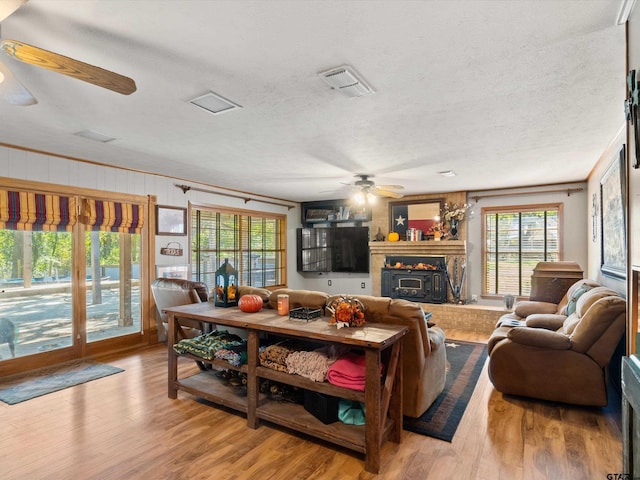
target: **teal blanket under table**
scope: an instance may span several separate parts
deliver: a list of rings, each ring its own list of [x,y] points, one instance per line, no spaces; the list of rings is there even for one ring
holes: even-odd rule
[[[229,350],[247,343],[238,336],[229,332],[224,330],[220,331],[217,330],[207,334],[201,335],[191,339],[183,339],[173,346],[174,351],[179,354],[191,354],[207,360],[213,360],[219,350]]]

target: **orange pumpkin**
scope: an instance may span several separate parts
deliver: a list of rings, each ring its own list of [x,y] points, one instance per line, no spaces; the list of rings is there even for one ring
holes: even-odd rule
[[[388,236],[388,241],[393,242],[399,241],[399,234],[396,232],[390,232]]]
[[[257,312],[261,310],[263,306],[263,299],[258,295],[252,294],[248,294],[240,297],[238,304],[239,309],[246,313],[253,313]]]

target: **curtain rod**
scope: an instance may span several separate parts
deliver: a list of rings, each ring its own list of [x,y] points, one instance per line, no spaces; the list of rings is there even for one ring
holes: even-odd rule
[[[263,200],[244,196],[227,193],[219,192],[218,191],[189,186],[184,184],[173,184],[182,190],[184,194],[191,190],[196,191],[230,197],[234,198],[238,198],[244,200],[245,204],[252,201],[280,206],[287,207],[288,210],[295,208],[295,205],[291,205],[267,200]]]
[[[573,193],[575,193],[583,191],[583,188],[579,187],[577,188],[558,189],[552,190],[544,190],[528,192],[514,192],[498,194],[480,195],[472,196],[468,197],[472,199],[477,203],[479,199],[486,198],[498,197],[507,196],[511,196],[531,194],[554,193],[562,192],[566,192],[568,197]]]

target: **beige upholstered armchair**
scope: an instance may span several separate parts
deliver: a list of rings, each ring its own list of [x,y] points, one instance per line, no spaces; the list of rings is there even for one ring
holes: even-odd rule
[[[488,342],[490,380],[498,391],[505,393],[581,405],[607,406],[607,367],[625,331],[626,301],[616,292],[589,280],[580,280],[571,286],[559,304],[531,301],[519,302],[512,313],[502,317]]]
[[[157,307],[156,320],[159,341],[166,341],[167,337],[168,321],[167,315],[163,311],[164,309],[177,306],[208,301],[208,290],[205,283],[181,279],[167,278],[157,278],[152,282],[151,287],[152,293]],[[181,321],[183,331],[186,337],[191,338],[199,335],[205,331],[202,323],[185,319]]]

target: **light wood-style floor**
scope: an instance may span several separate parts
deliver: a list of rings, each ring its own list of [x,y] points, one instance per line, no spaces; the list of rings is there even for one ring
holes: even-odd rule
[[[104,357],[99,360],[124,368],[125,372],[12,406],[0,402],[0,476],[3,480],[78,479],[305,479],[475,479],[606,479],[608,473],[620,473],[622,461],[619,409],[580,408],[503,396],[494,390],[487,376],[486,366],[452,443],[406,432],[400,445],[388,443],[383,447],[380,476],[364,472],[360,455],[264,423],[256,430],[249,429],[241,415],[203,403],[180,391],[177,401],[167,398],[165,346],[158,346],[133,355]],[[462,331],[447,331],[448,338],[476,341],[487,340]],[[183,362],[180,368],[193,369],[192,363]]]

